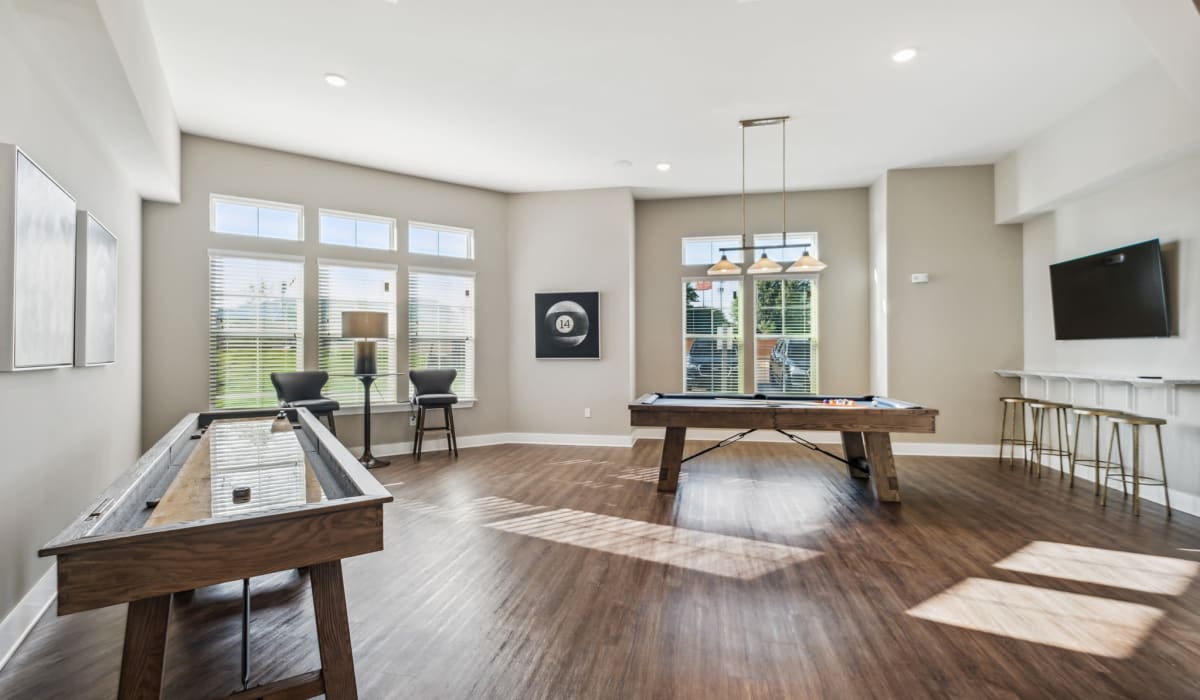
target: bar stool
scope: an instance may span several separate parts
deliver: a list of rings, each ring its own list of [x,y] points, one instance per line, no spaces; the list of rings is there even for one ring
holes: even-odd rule
[[[1108,409],[1081,407],[1075,407],[1071,410],[1076,416],[1069,486],[1073,487],[1076,465],[1092,465],[1095,469],[1095,495],[1101,495],[1101,486],[1107,481],[1100,478],[1100,471],[1104,469],[1106,477],[1109,469],[1120,469],[1124,477],[1123,464],[1111,461],[1113,442],[1115,438],[1119,455],[1121,450],[1119,435],[1115,431],[1111,434],[1108,449],[1108,459],[1100,460],[1101,419],[1124,415],[1122,411]],[[1080,457],[1080,441],[1082,420],[1086,417],[1094,418],[1094,449],[1092,458]],[[1125,491],[1125,482],[1122,478],[1122,490]]]
[[[453,416],[453,406],[459,400],[452,390],[452,386],[458,372],[452,368],[410,369],[409,376],[414,388],[412,402],[417,410],[417,416],[412,453],[416,461],[420,461],[424,445],[424,435],[428,432],[445,432],[447,436],[447,452],[457,458],[458,454],[457,438]],[[443,412],[443,426],[426,426],[426,413],[429,408],[441,408]]]
[[[1002,422],[998,465],[1002,464],[1004,448],[1006,444],[1010,446],[1010,469],[1015,463],[1015,449],[1017,445],[1021,445],[1023,449],[1023,460],[1028,461],[1029,457],[1029,451],[1033,443],[1029,438],[1026,417],[1026,406],[1033,400],[1020,396],[1000,397],[1002,404]],[[1017,431],[1018,421],[1020,426],[1020,438],[1017,437]]]
[[[1159,418],[1124,414],[1106,418],[1113,426],[1113,432],[1119,442],[1119,426],[1130,425],[1132,434],[1132,474],[1127,477],[1124,472],[1124,455],[1118,452],[1121,468],[1121,478],[1123,485],[1127,482],[1132,484],[1133,500],[1133,511],[1135,516],[1140,515],[1140,484],[1163,485],[1167,517],[1171,516],[1172,512],[1169,500],[1169,490],[1166,477],[1165,458],[1162,441],[1161,426],[1166,425],[1166,420]],[[1144,426],[1151,426],[1155,428],[1162,471],[1162,478],[1158,479],[1142,476],[1140,457],[1140,429]],[[1106,505],[1107,487],[1102,496],[1101,504]],[[1109,471],[1106,476],[1105,482],[1114,477]]]
[[[1038,476],[1040,479],[1042,470],[1041,458],[1045,455],[1058,456],[1060,479],[1064,478],[1069,468],[1071,453],[1069,446],[1069,440],[1067,411],[1073,408],[1071,404],[1057,402],[1046,400],[1034,400],[1029,403],[1032,415],[1034,428],[1032,450]],[[1054,431],[1052,436],[1046,435],[1047,423],[1050,423]]]

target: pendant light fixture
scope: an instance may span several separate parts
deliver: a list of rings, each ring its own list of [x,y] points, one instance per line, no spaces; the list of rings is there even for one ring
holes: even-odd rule
[[[787,245],[786,141],[786,124],[790,116],[741,120],[742,138],[742,179],[741,188],[742,222],[741,247],[720,248],[721,258],[707,270],[707,274],[713,276],[742,274],[741,267],[728,259],[727,252],[732,251],[761,251],[759,259],[747,268],[747,274],[776,274],[784,271],[783,265],[771,259],[766,250],[776,250],[802,248],[802,255],[785,271],[790,273],[803,272],[818,272],[828,267],[809,253],[810,244]],[[746,145],[745,128],[778,124],[781,128],[781,187],[782,225],[780,229],[783,237],[782,246],[746,246],[748,235],[746,209]]]
[[[807,247],[805,247],[802,256],[793,263],[786,271],[789,273],[808,273],[819,272],[825,269],[827,265],[811,255]]]

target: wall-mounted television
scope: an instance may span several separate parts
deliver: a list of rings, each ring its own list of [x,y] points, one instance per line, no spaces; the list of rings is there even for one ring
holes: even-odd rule
[[[1162,254],[1159,240],[1155,239],[1050,265],[1051,288],[1056,338],[1060,340],[1144,337],[1165,337],[1171,335]]]

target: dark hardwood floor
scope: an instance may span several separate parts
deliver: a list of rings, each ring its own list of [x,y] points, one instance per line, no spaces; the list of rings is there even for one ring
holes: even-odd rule
[[[430,453],[417,465],[404,456],[376,474],[397,497],[386,513],[386,551],[346,561],[344,569],[360,692],[363,698],[1200,698],[1200,519],[1146,504],[1137,519],[1119,495],[1101,510],[1086,482],[1071,490],[1050,471],[1039,481],[988,459],[897,457],[903,504],[877,504],[868,483],[848,478],[842,465],[796,446],[743,443],[687,463],[677,496],[655,491],[658,442],[642,441],[635,449],[521,446],[464,449],[458,461]],[[0,675],[0,698],[109,698],[115,695],[125,610],[117,607],[60,618],[48,613]],[[172,608],[164,698],[207,698],[238,690],[240,583],[199,590]],[[319,666],[307,579],[296,573],[254,579],[253,674],[261,683]]]

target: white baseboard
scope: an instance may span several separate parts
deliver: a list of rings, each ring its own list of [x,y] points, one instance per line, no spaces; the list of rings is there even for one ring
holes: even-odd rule
[[[629,435],[534,433],[509,432],[458,437],[459,448],[465,448],[507,444],[562,445],[616,447],[631,447],[634,439]],[[411,452],[413,445],[412,441],[372,445],[372,452],[380,456],[407,454]],[[448,447],[447,438],[426,439],[422,448],[423,452],[445,451]],[[352,452],[361,452],[362,446],[350,446]]]
[[[56,596],[56,565],[52,564],[49,569],[34,585],[0,623],[0,669],[1,671],[34,626],[54,601]]]
[[[1184,492],[1171,488],[1169,492],[1172,510],[1194,515],[1200,516],[1200,495]],[[1161,505],[1165,505],[1164,490],[1158,486],[1141,486],[1140,491],[1140,498]],[[1075,471],[1075,480],[1087,482],[1089,489],[1094,488],[1095,478],[1095,468],[1080,464]],[[1109,505],[1119,507],[1123,500],[1119,482],[1113,482],[1108,486],[1109,492],[1107,497]],[[1053,471],[1060,471],[1057,458],[1052,456],[1043,456],[1041,460],[1043,467]],[[1022,457],[1018,452],[1018,458]]]

